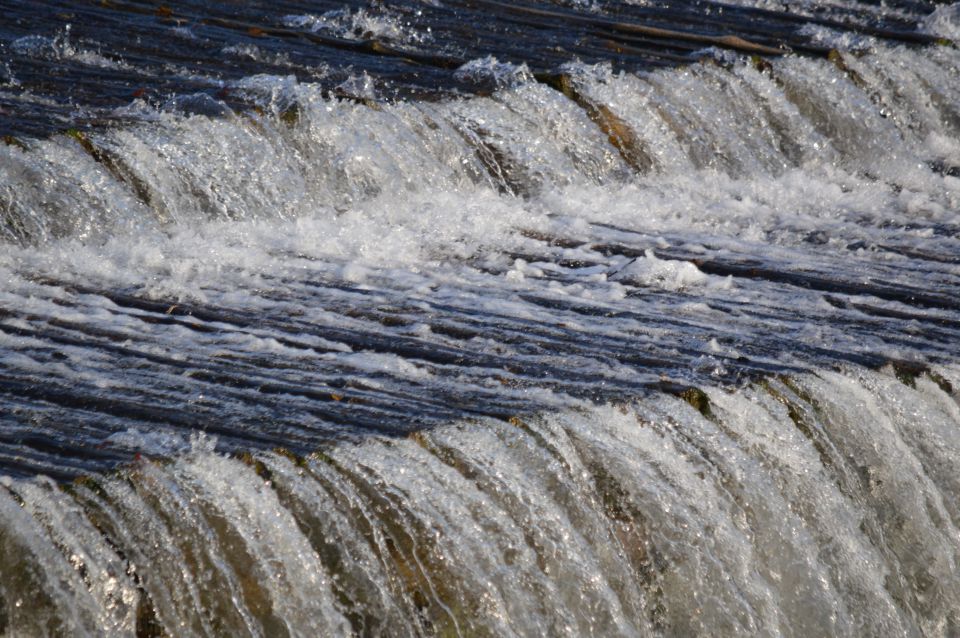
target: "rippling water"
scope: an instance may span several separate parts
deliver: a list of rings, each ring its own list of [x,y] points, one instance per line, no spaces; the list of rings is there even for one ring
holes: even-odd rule
[[[0,466],[0,630],[9,635],[954,635],[959,632],[960,464],[960,54],[960,9],[921,2],[598,2],[189,3],[0,3]]]

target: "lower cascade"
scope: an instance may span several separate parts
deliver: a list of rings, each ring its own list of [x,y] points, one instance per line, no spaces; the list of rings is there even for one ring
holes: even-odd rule
[[[499,420],[480,418],[397,438],[376,437],[332,445],[304,458],[282,450],[228,457],[215,452],[209,439],[195,436],[190,449],[168,460],[138,459],[113,473],[59,485],[45,478],[5,480],[0,495],[0,625],[7,635],[382,635],[497,636],[513,635],[626,636],[640,635],[951,636],[960,631],[960,437],[960,368],[952,365],[918,373],[853,367],[765,379],[736,390],[709,388],[681,394],[656,393],[631,402]]]

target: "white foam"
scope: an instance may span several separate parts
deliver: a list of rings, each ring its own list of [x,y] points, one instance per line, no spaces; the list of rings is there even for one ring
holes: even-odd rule
[[[63,32],[52,37],[38,34],[23,36],[13,41],[10,45],[13,51],[20,54],[41,58],[71,60],[90,66],[113,69],[130,69],[131,67],[121,60],[106,57],[96,51],[74,45],[71,39],[71,26],[67,25]]]
[[[685,261],[675,261],[658,259],[652,250],[647,249],[644,256],[635,258],[617,270],[610,278],[616,281],[629,281],[638,283],[642,285],[662,288],[666,290],[679,291],[704,285],[709,281],[709,277],[702,272],[692,263]]]
[[[454,74],[455,78],[465,81],[491,80],[497,86],[507,86],[532,79],[531,74],[526,64],[517,65],[506,62],[501,62],[493,55],[468,61],[458,68]]]
[[[943,4],[935,8],[933,12],[922,21],[922,25],[925,31],[932,34],[955,41],[960,40],[960,3],[953,3],[951,4]]]
[[[352,40],[364,40],[373,38],[410,45],[427,43],[432,39],[429,31],[415,29],[404,23],[401,17],[385,9],[374,9],[358,8],[354,10],[346,7],[325,12],[319,16],[309,14],[284,16],[283,23],[290,28],[307,28],[316,32],[326,32],[341,38]]]

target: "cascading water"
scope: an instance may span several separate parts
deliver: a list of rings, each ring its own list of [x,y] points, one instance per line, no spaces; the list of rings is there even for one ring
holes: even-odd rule
[[[769,379],[737,391],[709,390],[696,407],[665,394],[607,407],[588,407],[510,421],[480,418],[397,438],[376,437],[327,447],[307,458],[275,451],[230,459],[214,453],[210,440],[194,438],[191,449],[170,461],[139,460],[116,474],[79,480],[63,489],[46,479],[7,481],[0,495],[5,520],[0,546],[6,626],[15,635],[53,634],[300,635],[358,634],[521,635],[953,635],[960,626],[958,559],[958,392],[960,370],[953,366],[903,382],[893,374],[859,369]]]
[[[152,9],[126,2],[67,9],[50,0],[50,19],[31,31],[28,7],[10,2],[0,33],[0,184],[0,594],[0,633],[7,635],[358,635],[960,636],[960,60],[956,6],[809,2],[785,12],[770,4],[416,3],[230,10],[205,1]],[[99,46],[90,34],[119,22],[138,34],[125,50],[104,30]],[[206,62],[162,50],[161,36],[176,38]],[[72,112],[59,92],[63,76],[77,79]]]

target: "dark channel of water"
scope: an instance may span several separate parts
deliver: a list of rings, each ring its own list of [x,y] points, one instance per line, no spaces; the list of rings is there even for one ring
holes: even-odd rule
[[[498,2],[494,0],[350,3],[338,2],[136,2],[117,0],[98,2],[41,2],[0,2],[0,115],[0,135],[35,135],[125,119],[117,110],[138,99],[159,106],[213,113],[221,106],[250,107],[249,101],[231,91],[229,82],[255,74],[295,75],[300,81],[314,82],[336,94],[350,94],[350,88],[336,88],[362,71],[377,79],[383,96],[427,96],[488,90],[492,87],[462,80],[454,71],[467,61],[493,55],[503,62],[527,64],[534,73],[550,74],[574,58],[588,64],[611,61],[618,69],[635,71],[695,62],[709,46],[776,55],[778,50],[826,55],[830,49],[800,33],[804,25],[817,25],[912,43],[931,43],[937,38],[916,31],[911,16],[929,12],[934,4],[909,1],[818,6],[803,14],[702,1],[610,2]],[[331,16],[318,23],[296,17]],[[376,29],[377,20],[388,21],[391,28]],[[195,96],[178,104],[175,96]]]

